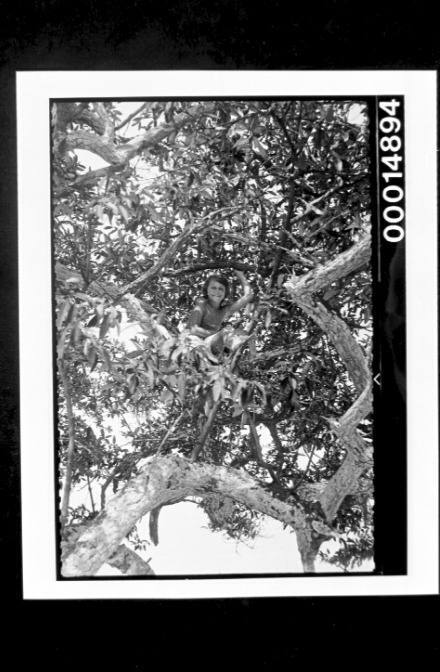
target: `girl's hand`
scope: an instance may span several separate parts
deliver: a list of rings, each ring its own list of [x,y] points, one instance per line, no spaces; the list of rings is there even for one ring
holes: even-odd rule
[[[253,294],[251,287],[245,276],[243,272],[238,270],[235,270],[235,274],[239,279],[241,283],[244,295],[245,296],[249,298],[251,294]]]

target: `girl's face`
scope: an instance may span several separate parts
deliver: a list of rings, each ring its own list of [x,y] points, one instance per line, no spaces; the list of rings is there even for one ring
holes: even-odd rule
[[[215,280],[210,280],[207,290],[208,298],[211,304],[218,308],[222,301],[225,297],[226,291],[225,287],[222,284]]]

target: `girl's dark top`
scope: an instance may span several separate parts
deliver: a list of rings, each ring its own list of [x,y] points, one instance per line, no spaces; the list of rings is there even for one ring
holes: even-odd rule
[[[223,305],[217,309],[211,306],[208,300],[202,299],[198,301],[189,318],[189,325],[190,330],[193,326],[198,326],[208,331],[212,334],[216,333],[222,328],[222,324],[230,304]]]

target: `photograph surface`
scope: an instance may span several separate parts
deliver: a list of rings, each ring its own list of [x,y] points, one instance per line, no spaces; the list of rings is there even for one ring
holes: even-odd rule
[[[370,120],[367,101],[352,100],[221,100],[53,101],[51,110],[57,378],[62,576],[184,574],[231,574],[371,571],[374,567],[374,477],[372,443],[372,342],[371,183]]]
[[[416,593],[431,589],[436,580],[436,428],[435,84],[431,73],[261,73],[24,73],[17,79],[20,288],[21,436],[24,597],[135,598]]]

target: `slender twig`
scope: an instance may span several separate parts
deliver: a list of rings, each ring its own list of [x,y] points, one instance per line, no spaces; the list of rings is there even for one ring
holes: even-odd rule
[[[120,124],[115,127],[115,131],[119,130],[128,123],[138,114],[146,107],[147,103],[144,103],[132,113],[125,118]]]
[[[291,220],[293,211],[294,198],[295,194],[296,186],[292,179],[290,186],[290,190],[289,194],[287,210],[285,220],[285,225],[282,230],[280,236],[279,243],[280,247],[283,246],[286,240],[286,233],[284,229],[290,230],[292,224]],[[270,287],[272,287],[274,283],[277,276],[283,253],[281,249],[278,249],[274,261],[274,263],[270,281]]]
[[[257,430],[256,431],[255,419],[250,412],[246,412],[245,414],[248,420],[250,432],[250,437],[254,446],[254,451],[257,463],[268,471],[272,479],[272,481],[279,484],[280,483],[279,478],[272,466],[265,461],[263,457],[261,445]]]
[[[339,184],[333,187],[320,196],[305,204],[305,210],[301,213],[292,219],[291,218],[293,207],[293,199],[295,191],[295,185],[292,180],[289,198],[288,207],[284,226],[281,232],[279,243],[279,247],[282,248],[293,225],[315,210],[315,206],[321,201],[337,191],[343,186],[342,178]],[[270,282],[270,286],[273,286],[278,271],[282,256],[282,249],[279,250],[276,256]]]
[[[163,253],[159,258],[148,270],[133,281],[118,290],[117,298],[127,293],[131,293],[143,286],[159,273],[164,266],[170,261],[174,259],[176,253],[185,242],[194,234],[199,233],[208,225],[207,221],[219,213],[224,213],[242,209],[240,205],[239,207],[234,206],[232,207],[228,206],[211,212],[204,216],[195,220],[197,223],[185,227],[181,234],[176,237],[168,248]]]
[[[200,440],[194,447],[191,457],[191,462],[196,461],[199,454],[203,448],[208,438],[209,433],[212,425],[216,416],[220,404],[221,398],[215,402],[210,411],[206,422],[203,428],[202,433]]]
[[[293,156],[295,155],[296,151],[296,149],[292,139],[289,134],[283,119],[276,114],[272,111],[271,113],[273,117],[277,122],[282,130],[291,149],[292,155]]]
[[[101,487],[101,495],[100,500],[101,508],[102,510],[105,506],[106,499],[105,494],[107,489],[110,484],[114,479],[116,475],[121,469],[121,461],[116,464],[116,465],[112,471],[111,471],[103,485]],[[138,453],[133,453],[130,458],[138,458],[133,460],[132,464],[135,465],[142,457],[142,455]],[[131,442],[127,442],[129,443],[123,445],[127,445]]]
[[[104,483],[101,487],[101,495],[100,500],[101,510],[105,508],[106,498],[105,494],[108,487],[113,480],[115,475],[117,472],[120,466],[118,463],[109,475]]]
[[[87,484],[90,498],[91,502],[92,510],[94,514],[96,512],[91,485],[89,476],[87,474]]]
[[[296,489],[301,485],[308,473],[310,469],[312,462],[313,457],[316,449],[316,445],[314,445],[310,453],[308,462],[306,468],[303,473],[302,473],[300,478],[295,484],[295,489]]]
[[[313,259],[305,257],[301,254],[286,247],[277,244],[271,245],[266,243],[261,245],[262,249],[264,247],[272,250],[279,249],[285,252],[289,256],[293,259],[301,263],[305,266],[309,268],[313,268],[318,264]],[[294,236],[290,233],[286,232],[289,237],[294,243],[298,244]]]
[[[160,453],[162,448],[166,442],[168,438],[172,433],[181,420],[184,415],[185,415],[186,412],[185,409],[171,425],[167,431],[165,433],[157,449],[156,454],[157,455],[161,454]]]
[[[216,261],[212,262],[203,262],[173,270],[168,270],[163,272],[163,276],[176,276],[193,273],[204,270],[229,268],[243,271],[244,272],[252,272],[256,269],[251,265],[234,261]]]

